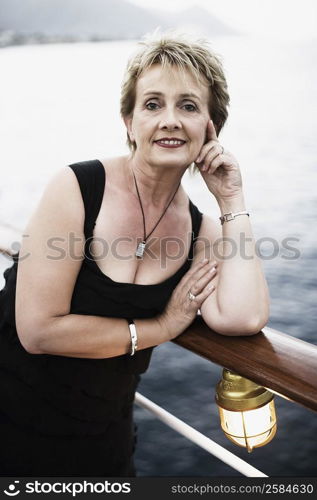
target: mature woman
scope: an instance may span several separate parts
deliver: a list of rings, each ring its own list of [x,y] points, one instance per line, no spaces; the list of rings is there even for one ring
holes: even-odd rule
[[[79,475],[134,476],[133,452],[135,447],[132,414],[134,394],[140,376],[148,367],[153,347],[176,337],[190,325],[199,310],[208,326],[223,335],[253,335],[267,323],[269,304],[267,285],[255,249],[249,215],[246,210],[239,167],[236,159],[219,142],[218,136],[227,118],[228,92],[220,61],[203,41],[189,41],[178,35],[162,35],[143,42],[139,51],[129,62],[122,87],[121,112],[126,127],[131,154],[126,156],[81,162],[64,167],[52,178],[25,230],[21,248],[12,267],[5,272],[6,285],[1,294],[0,367],[0,469],[2,475]],[[183,175],[194,162],[221,211],[220,222],[202,214],[190,200],[180,183]],[[222,247],[213,245],[222,235],[224,239]],[[241,233],[245,242],[243,251],[239,252]]]

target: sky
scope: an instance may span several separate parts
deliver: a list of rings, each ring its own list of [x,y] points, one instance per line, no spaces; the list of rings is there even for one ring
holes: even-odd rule
[[[286,38],[290,40],[303,40],[313,38],[317,38],[317,0],[311,0],[198,0],[130,0],[130,2],[143,7],[162,9],[169,11],[175,11],[198,5],[204,8],[226,23],[237,29],[247,33],[281,39]]]

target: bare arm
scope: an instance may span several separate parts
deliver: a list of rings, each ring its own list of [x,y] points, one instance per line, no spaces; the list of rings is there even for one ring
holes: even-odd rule
[[[127,321],[122,319],[85,315],[70,314],[71,298],[76,280],[83,258],[85,237],[83,232],[84,218],[84,208],[78,183],[74,173],[69,167],[65,167],[54,176],[47,186],[42,197],[25,230],[21,248],[18,269],[16,297],[16,320],[17,330],[21,343],[28,352],[41,354],[46,353],[65,356],[92,358],[104,358],[124,354],[130,351],[130,335]],[[138,349],[143,349],[170,340],[157,318],[142,320],[136,320],[138,335]]]
[[[201,239],[198,243],[196,253],[197,260],[205,256],[218,261],[218,271],[215,279],[216,291],[203,302],[201,309],[201,314],[208,326],[218,332],[227,335],[245,335],[258,333],[265,325],[269,317],[269,290],[263,272],[261,263],[255,251],[255,243],[249,217],[242,215],[222,225],[205,216],[201,233]],[[228,205],[220,207],[222,213],[236,212],[245,210],[244,199],[240,198],[233,201]]]
[[[244,335],[258,333],[268,321],[269,313],[269,296],[267,284],[262,270],[260,261],[256,254],[250,219],[247,215],[241,215],[230,221],[226,222],[221,226],[211,221],[202,230],[206,242],[197,249],[198,259],[208,246],[210,254],[219,261],[217,277],[217,291],[202,304],[201,313],[206,323],[217,332],[227,335]],[[222,215],[226,213],[245,211],[245,206],[240,168],[236,158],[220,144],[213,121],[209,119],[207,123],[205,143],[202,147],[196,162],[199,166],[200,172],[211,194],[216,198]],[[216,239],[223,239],[223,244],[215,245]]]
[[[35,346],[29,351],[35,354],[51,354],[64,356],[97,359],[108,358],[125,354],[131,352],[131,343],[129,330],[127,321],[123,319],[94,316],[69,314],[61,317],[52,318],[41,335],[39,337]],[[155,346],[170,340],[167,330],[163,328],[158,318],[152,318],[148,319],[135,320],[138,337],[138,351],[150,347]]]

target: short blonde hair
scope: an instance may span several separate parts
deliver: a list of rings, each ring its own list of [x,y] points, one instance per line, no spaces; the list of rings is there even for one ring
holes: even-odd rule
[[[152,34],[148,35],[138,44],[142,46],[129,60],[124,75],[121,89],[120,110],[122,117],[130,117],[133,113],[136,96],[136,84],[138,79],[143,71],[155,64],[160,64],[164,67],[171,66],[176,66],[182,71],[189,70],[196,79],[204,78],[210,88],[209,111],[210,116],[214,124],[218,135],[226,121],[228,115],[229,95],[220,57],[212,51],[207,40],[203,39],[194,39],[190,36],[174,31],[160,32],[156,29]],[[127,143],[131,151],[135,152],[135,145],[127,135]]]

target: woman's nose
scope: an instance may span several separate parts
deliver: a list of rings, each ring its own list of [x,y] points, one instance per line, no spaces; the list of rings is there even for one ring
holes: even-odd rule
[[[177,115],[177,111],[173,108],[166,108],[161,116],[160,127],[162,129],[176,129],[181,128],[181,123]]]

